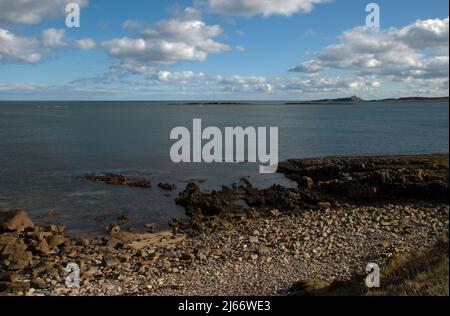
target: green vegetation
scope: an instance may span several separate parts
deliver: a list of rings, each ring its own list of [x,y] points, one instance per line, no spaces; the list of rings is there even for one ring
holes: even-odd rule
[[[340,281],[331,283],[322,281],[303,281],[293,286],[291,290],[293,295],[304,296],[344,296],[348,295],[355,296],[449,296],[449,241],[448,236],[440,238],[434,247],[428,250],[394,258],[381,268],[381,288],[375,289],[369,289],[365,287],[365,274],[361,273],[356,274],[350,281]]]

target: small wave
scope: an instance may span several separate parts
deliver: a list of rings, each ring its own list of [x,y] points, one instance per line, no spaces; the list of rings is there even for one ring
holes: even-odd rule
[[[65,108],[68,106],[62,105],[39,105],[35,106],[35,108],[40,109],[54,109]]]
[[[106,197],[111,195],[111,193],[107,191],[91,191],[89,192],[76,192],[68,194],[68,196],[73,197],[81,198],[84,197],[88,197],[95,198]]]

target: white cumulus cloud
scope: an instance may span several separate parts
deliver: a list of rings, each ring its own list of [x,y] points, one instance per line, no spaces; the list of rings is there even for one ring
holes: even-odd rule
[[[203,61],[212,53],[218,53],[232,50],[231,47],[215,40],[215,38],[221,35],[223,31],[221,27],[217,25],[208,25],[199,18],[198,12],[191,8],[187,8],[184,12],[171,19],[161,21],[152,27],[140,29],[137,38],[126,37],[113,39],[102,43],[110,56],[117,58],[120,62],[119,67],[135,73],[146,74],[154,74],[157,66],[170,66],[183,61]]]
[[[77,40],[73,43],[73,47],[78,49],[85,50],[91,50],[95,48],[96,48],[96,42],[93,40],[89,38],[85,38]]]
[[[65,30],[63,29],[57,29],[51,28],[53,29],[47,29],[42,32],[41,39],[42,45],[45,47],[51,47],[64,46],[66,45],[65,38]]]
[[[315,54],[314,58],[295,67],[290,71],[310,74],[319,73],[323,71],[336,69],[353,71],[360,76],[369,75],[387,76],[397,80],[405,80],[409,78],[444,78],[448,76],[449,59],[448,55],[449,37],[449,19],[421,20],[400,29],[392,28],[385,31],[375,28],[359,27],[346,31],[339,37],[340,43],[328,46]]]
[[[7,30],[0,28],[0,63],[27,63],[34,64],[39,63],[42,59],[42,53],[40,48],[40,44],[37,38],[29,37],[24,37],[18,36],[14,34]]]
[[[316,4],[330,2],[333,0],[244,0],[207,0],[206,5],[211,12],[229,15],[242,16],[252,16],[256,15],[269,16],[275,15],[290,16],[299,12],[311,12]]]
[[[0,28],[0,64],[22,63],[29,64],[37,64],[45,61],[54,49],[62,47],[71,47],[75,49],[79,49],[86,50],[95,48],[96,44],[92,39],[86,39],[74,40],[66,37],[64,29],[44,29],[39,36],[30,37],[17,35],[6,29]]]
[[[205,78],[205,74],[203,73],[197,73],[190,71],[175,72],[163,71],[159,71],[151,78],[159,82],[164,83],[188,83],[197,80],[201,80]]]

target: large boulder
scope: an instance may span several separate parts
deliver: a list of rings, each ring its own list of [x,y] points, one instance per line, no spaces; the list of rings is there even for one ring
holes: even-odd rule
[[[0,241],[0,258],[4,265],[6,260],[8,262],[9,270],[19,270],[27,267],[32,259],[32,253],[26,249],[29,247],[19,240],[14,240],[4,244]]]
[[[31,229],[34,227],[34,223],[30,219],[27,214],[27,213],[21,210],[12,210],[5,212],[0,212],[0,232],[22,232],[27,229]]]

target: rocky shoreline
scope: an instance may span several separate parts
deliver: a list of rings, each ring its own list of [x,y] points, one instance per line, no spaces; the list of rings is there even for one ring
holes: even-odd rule
[[[190,182],[175,202],[185,207],[188,217],[170,220],[172,231],[141,234],[122,231],[119,225],[112,224],[105,235],[92,240],[66,237],[62,226],[39,227],[33,224],[24,211],[0,211],[0,292],[4,295],[287,295],[294,283],[311,279],[329,281],[350,279],[354,273],[363,271],[368,262],[376,262],[382,267],[396,256],[432,247],[441,236],[448,235],[449,214],[448,195],[448,154],[430,156],[339,158],[292,160],[281,164],[279,171],[299,184],[297,189],[275,186],[265,189],[254,188],[248,178],[231,187],[225,187],[220,191],[202,192],[196,183]],[[66,279],[69,273],[65,268],[74,262],[80,269],[81,288],[66,288]],[[110,184],[129,185],[128,180],[108,174],[107,178],[91,177],[91,181],[102,181]]]

